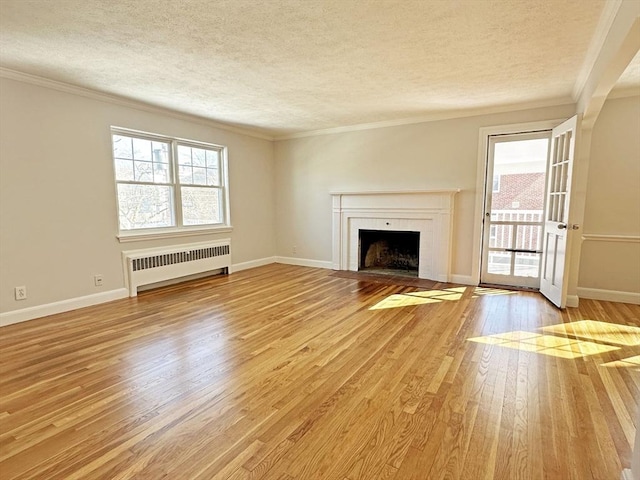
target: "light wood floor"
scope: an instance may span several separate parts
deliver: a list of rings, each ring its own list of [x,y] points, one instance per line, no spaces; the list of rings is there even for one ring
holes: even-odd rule
[[[338,277],[328,270],[273,265],[144,293],[137,297],[11,326],[0,329],[0,477],[4,479],[312,479],[573,479],[616,480],[629,464],[640,391],[640,306],[583,300],[580,309],[557,310],[536,294],[463,288],[439,291]]]

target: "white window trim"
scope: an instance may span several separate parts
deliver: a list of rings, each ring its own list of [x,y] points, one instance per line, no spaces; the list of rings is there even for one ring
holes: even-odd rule
[[[148,240],[151,239],[159,239],[215,234],[232,232],[234,228],[230,225],[223,226],[201,227],[183,227],[147,229],[141,229],[129,231],[123,231],[116,236],[120,243],[124,243]]]
[[[224,217],[223,222],[219,224],[188,226],[163,227],[143,229],[121,230],[118,225],[118,233],[115,237],[122,243],[158,239],[232,232],[233,228],[231,224],[229,194],[228,159],[228,152],[227,147],[223,145],[141,131],[122,127],[111,126],[110,133],[110,140],[115,135],[119,134],[160,141],[169,142],[172,150],[172,157],[177,158],[175,150],[178,144],[190,146],[208,148],[215,147],[220,149],[221,186],[223,206],[221,210]],[[115,164],[113,160],[113,148],[111,152],[116,205],[116,214],[118,211],[117,182],[115,172]],[[174,181],[170,184],[176,193],[176,185],[178,184],[175,160],[172,161],[171,167]],[[174,216],[182,217],[181,207],[174,193]]]

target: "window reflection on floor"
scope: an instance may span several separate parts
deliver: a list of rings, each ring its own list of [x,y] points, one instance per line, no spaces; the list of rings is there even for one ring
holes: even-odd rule
[[[596,343],[528,332],[517,331],[507,333],[471,338],[467,339],[474,342],[490,344],[525,351],[535,352],[541,354],[571,359],[618,350],[620,347],[598,344]]]
[[[434,303],[438,303],[442,301],[452,301],[459,300],[462,296],[467,287],[455,287],[439,290],[432,290],[411,292],[400,294],[392,294],[371,307],[369,310],[377,310],[402,307]]]
[[[564,335],[579,338],[583,338],[617,345],[630,346],[640,345],[640,328],[631,326],[621,325],[601,321],[589,320],[582,320],[573,322],[543,327],[542,330],[547,333]]]
[[[553,356],[572,359],[621,350],[624,347],[640,345],[640,328],[631,326],[592,320],[582,320],[574,322],[558,324],[541,328],[543,334],[524,331],[516,331],[471,338],[467,341],[494,345]],[[630,368],[635,371],[640,371],[640,354],[601,364],[606,367]]]
[[[640,372],[640,355],[635,355],[637,356],[633,356],[610,362],[604,363],[602,365],[603,367],[612,368],[626,368],[636,372]]]
[[[514,294],[517,292],[508,290],[486,287],[478,287],[474,289],[474,296],[484,296],[503,295]]]
[[[455,301],[460,300],[467,289],[473,287],[453,287],[449,288],[428,290],[389,295],[368,310],[377,310],[402,307],[419,305],[437,303],[444,301]],[[473,288],[473,293],[471,298],[476,298],[487,295],[508,295],[517,293],[518,292],[508,290],[482,287]]]

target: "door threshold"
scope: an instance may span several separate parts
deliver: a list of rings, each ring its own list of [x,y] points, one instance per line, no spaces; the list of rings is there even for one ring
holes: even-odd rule
[[[520,291],[531,292],[539,292],[539,288],[532,287],[518,286],[504,285],[488,283],[481,283],[477,286],[485,288],[496,288],[506,290]]]

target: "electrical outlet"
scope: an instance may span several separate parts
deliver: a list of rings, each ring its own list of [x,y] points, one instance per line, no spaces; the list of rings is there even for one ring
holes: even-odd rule
[[[96,274],[98,275],[94,275],[94,283],[96,287],[100,287],[103,286],[103,278],[102,274]]]
[[[19,287],[15,287],[15,299],[18,300],[26,300],[27,298],[27,291],[26,286],[17,286]]]
[[[295,244],[292,249],[292,252],[294,255],[297,254],[297,247]]]

